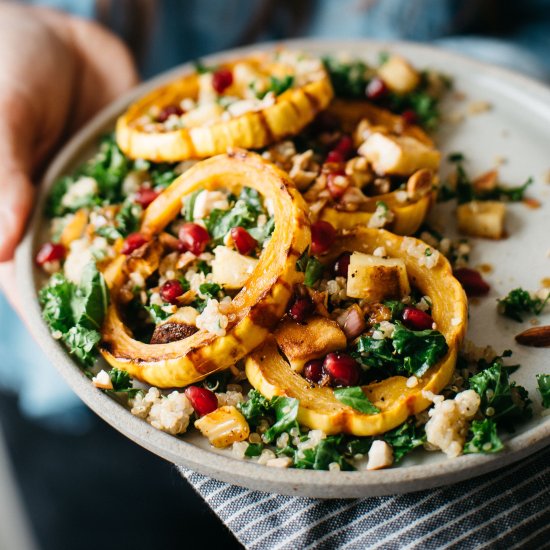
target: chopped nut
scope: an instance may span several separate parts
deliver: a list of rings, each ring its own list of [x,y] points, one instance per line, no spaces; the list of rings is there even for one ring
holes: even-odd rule
[[[526,330],[516,336],[515,338],[518,343],[522,345],[534,347],[550,347],[550,325],[546,325],[542,326],[536,326]]]
[[[408,197],[413,200],[417,200],[422,197],[428,194],[432,190],[433,175],[432,171],[425,169],[421,169],[412,174],[409,178],[406,186]]]

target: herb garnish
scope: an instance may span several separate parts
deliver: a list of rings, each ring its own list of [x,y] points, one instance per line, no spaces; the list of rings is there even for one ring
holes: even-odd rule
[[[375,414],[381,411],[371,402],[360,386],[356,386],[354,387],[338,388],[333,391],[335,398],[345,405],[347,405],[360,412],[367,414]]]
[[[481,421],[475,419],[471,425],[469,431],[472,437],[466,442],[463,450],[464,454],[479,453],[493,453],[501,451],[504,447],[497,433],[497,425],[493,419],[487,418]]]
[[[523,320],[522,314],[527,313],[531,313],[538,316],[543,310],[550,299],[550,292],[544,301],[536,296],[535,298],[531,297],[530,293],[521,288],[517,288],[509,292],[507,296],[499,300],[498,301],[498,312],[518,322],[522,322]]]
[[[405,327],[400,321],[396,321],[392,338],[387,338],[378,340],[368,336],[363,336],[359,338],[356,357],[364,366],[386,370],[390,369],[398,373],[405,373],[411,375],[422,376],[431,366],[435,365],[448,350],[448,346],[442,333],[436,330],[413,331]]]
[[[68,348],[70,353],[76,356],[84,366],[89,367],[93,365],[97,352],[97,345],[101,339],[99,331],[109,302],[109,293],[103,276],[96,268],[95,263],[91,262],[83,271],[81,282],[78,286],[71,282],[61,273],[56,273],[50,278],[49,283],[39,292],[39,300],[42,306],[42,315],[53,333],[60,332],[60,338]]]
[[[541,395],[542,400],[542,404],[544,408],[550,408],[550,374],[537,374],[536,379],[537,377],[538,390]]]

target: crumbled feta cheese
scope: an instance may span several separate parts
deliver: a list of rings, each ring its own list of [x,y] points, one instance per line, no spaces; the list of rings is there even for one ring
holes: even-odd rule
[[[129,278],[135,287],[140,288],[140,289],[145,287],[145,280],[142,274],[138,272],[132,272],[129,274]]]
[[[340,471],[341,469],[340,465],[336,462],[331,462],[328,467],[329,471]]]
[[[385,247],[381,246],[379,247],[377,247],[373,252],[373,256],[380,257],[382,258],[386,256],[387,255]]]
[[[176,391],[174,391],[167,396],[156,401],[150,408],[147,420],[151,425],[157,429],[164,431],[173,435],[184,433],[188,426],[190,418],[194,411],[193,407],[185,395]]]
[[[92,378],[92,384],[97,388],[109,390],[113,389],[112,381],[109,374],[105,370],[101,370],[97,375]]]
[[[416,376],[412,376],[408,378],[406,382],[406,387],[409,388],[413,388],[417,386],[419,382],[418,378]]]
[[[405,190],[398,190],[394,192],[394,196],[397,202],[402,203],[403,203],[407,202],[408,198],[408,192]]]
[[[67,191],[63,196],[61,202],[62,206],[69,208],[76,208],[88,197],[95,195],[98,191],[98,185],[96,179],[89,177],[81,177],[69,187]]]
[[[455,399],[444,400],[436,403],[434,407],[428,411],[430,418],[425,427],[427,442],[433,446],[440,449],[450,457],[455,457],[461,454],[465,441],[469,426],[469,421],[474,417],[478,410],[480,405],[480,396],[473,390],[466,390],[456,395]]]
[[[411,237],[404,237],[401,247],[407,254],[417,259],[419,266],[425,266],[430,269],[434,267],[438,263],[440,254],[437,250]]]
[[[225,336],[226,332],[226,328],[228,325],[228,317],[220,312],[220,304],[218,300],[214,299],[209,299],[205,308],[201,314],[196,319],[196,324],[197,328],[209,332],[218,336]]]
[[[153,404],[159,401],[161,397],[159,389],[155,387],[151,387],[145,395],[140,394],[142,393],[137,394],[134,399],[130,400],[131,410],[132,414],[141,418],[146,419],[151,408]]]
[[[415,307],[418,309],[422,311],[428,311],[432,306],[432,302],[429,296],[423,296],[417,303]]]
[[[61,331],[57,330],[52,332],[52,337],[57,340],[59,340],[63,337],[63,333]]]
[[[394,214],[384,202],[378,202],[376,209],[372,216],[369,220],[368,227],[373,228],[382,228],[389,223],[395,218]]]
[[[374,440],[368,452],[367,470],[375,470],[391,466],[393,463],[393,451],[390,445],[384,441],[380,440]]]
[[[86,265],[93,261],[93,256],[87,238],[83,237],[83,238],[72,241],[69,247],[69,251],[64,264],[64,272],[66,277],[72,282],[77,284],[80,283],[82,273]]]
[[[146,172],[142,171],[133,170],[128,173],[124,179],[122,183],[122,193],[126,196],[134,195],[139,189],[147,178],[148,176]]]
[[[225,210],[229,209],[229,204],[227,194],[222,191],[215,190],[213,191],[203,190],[196,196],[193,211],[193,218],[197,220],[201,220],[209,216],[209,215],[214,209]]]
[[[269,92],[261,99],[254,98],[239,100],[232,103],[227,107],[227,112],[233,117],[238,117],[250,112],[254,112],[263,110],[275,104],[275,96],[273,92]]]

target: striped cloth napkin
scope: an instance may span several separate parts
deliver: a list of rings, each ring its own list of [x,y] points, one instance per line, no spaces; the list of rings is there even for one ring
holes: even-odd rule
[[[492,473],[450,486],[408,494],[352,500],[323,500],[275,495],[254,491],[220,482],[183,468],[179,470],[245,547],[249,549],[328,549],[339,548],[379,550],[430,549],[531,549],[550,548],[550,447],[532,456]]]

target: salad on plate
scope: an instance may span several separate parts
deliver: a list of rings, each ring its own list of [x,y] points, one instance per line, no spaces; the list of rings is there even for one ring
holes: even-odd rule
[[[277,48],[209,67],[197,62],[195,70],[139,99],[119,117],[114,133],[104,137],[94,157],[53,185],[48,200],[49,234],[35,254],[45,278],[38,298],[51,333],[74,357],[96,388],[112,395],[135,416],[176,437],[197,429],[215,448],[231,450],[232,456],[270,466],[324,470],[379,469],[395,465],[417,447],[441,451],[451,458],[466,453],[495,453],[504,448],[506,431],[532,416],[532,398],[550,406],[550,374],[538,375],[539,396],[531,396],[511,379],[518,365],[510,365],[510,351],[476,346],[466,339],[469,301],[482,299],[490,289],[481,270],[469,266],[470,236],[494,239],[505,237],[506,202],[537,203],[526,196],[531,180],[516,187],[502,185],[496,169],[472,179],[460,152],[444,157],[432,134],[443,118],[441,100],[453,92],[451,79],[432,70],[419,70],[400,55],[381,54],[377,64],[336,56],[322,59],[303,52]],[[549,287],[532,292],[516,287],[496,304],[500,313],[518,321],[542,314],[550,299]],[[427,218],[437,202],[456,200],[457,225],[464,237],[450,238]],[[550,327],[534,324],[516,337],[519,344],[531,346],[550,346]],[[449,177],[440,176],[442,163],[454,167]]]

